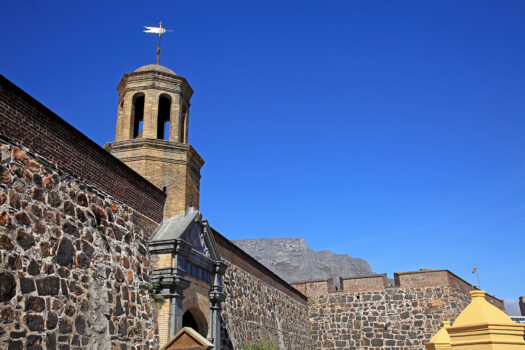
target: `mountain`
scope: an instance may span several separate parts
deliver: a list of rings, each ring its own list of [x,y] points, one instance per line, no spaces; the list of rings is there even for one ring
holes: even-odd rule
[[[279,276],[289,283],[303,281],[342,277],[347,277],[360,276],[374,274],[369,264],[364,260],[360,258],[353,258],[346,254],[337,254],[327,250],[319,251],[315,251],[307,247],[304,238],[266,238],[264,239],[255,239],[233,240],[233,243],[260,262]]]
[[[504,302],[505,312],[510,316],[521,316],[521,311],[519,305],[519,303],[515,300],[509,299],[505,299]]]

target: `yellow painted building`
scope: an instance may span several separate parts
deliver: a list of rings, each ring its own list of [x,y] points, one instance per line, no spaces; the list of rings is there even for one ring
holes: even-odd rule
[[[449,322],[444,322],[443,326],[430,341],[426,346],[427,350],[525,350],[525,324],[518,324],[513,322],[505,313],[488,302],[485,298],[485,292],[477,290],[469,292],[473,300],[456,319],[452,326]]]

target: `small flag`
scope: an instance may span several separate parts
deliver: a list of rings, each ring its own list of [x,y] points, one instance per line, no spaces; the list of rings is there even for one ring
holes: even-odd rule
[[[167,32],[167,30],[161,27],[157,27],[143,26],[147,29],[143,31],[147,33],[152,33],[163,34]]]
[[[473,269],[472,273],[476,273],[477,270],[476,265],[475,265]]]

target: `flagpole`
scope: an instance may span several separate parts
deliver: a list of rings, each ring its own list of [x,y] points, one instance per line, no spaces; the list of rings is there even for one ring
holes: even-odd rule
[[[157,53],[157,63],[155,64],[159,65],[160,57],[161,50],[160,49],[161,40],[162,28],[162,22],[159,22],[159,29],[160,27],[159,33],[159,37]]]
[[[476,267],[476,273],[478,284],[478,289],[482,290],[481,289],[479,278],[479,275]]]

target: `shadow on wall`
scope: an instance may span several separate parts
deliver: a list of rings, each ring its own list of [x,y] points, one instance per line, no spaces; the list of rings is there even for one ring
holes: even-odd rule
[[[234,350],[234,347],[226,327],[226,322],[222,316],[221,314],[221,350]]]

